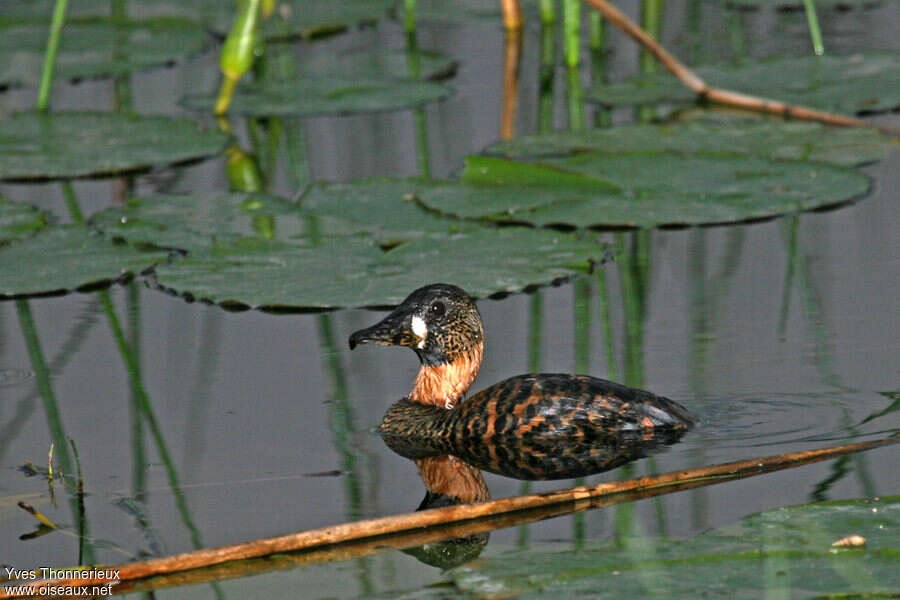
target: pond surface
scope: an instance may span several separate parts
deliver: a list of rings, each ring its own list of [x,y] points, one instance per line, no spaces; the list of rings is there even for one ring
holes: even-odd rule
[[[45,469],[51,437],[14,302],[0,302],[0,566],[33,567],[122,562],[415,510],[425,492],[413,464],[389,451],[374,430],[388,406],[408,392],[419,365],[410,350],[367,346],[349,353],[348,334],[375,322],[384,312],[347,310],[318,314],[234,313],[132,284],[109,289],[127,334],[138,343],[142,380],[172,464],[166,466],[148,426],[136,437],[129,377],[96,292],[30,300],[34,322],[49,365],[63,434],[76,446],[86,490],[85,513],[92,554],[81,554],[72,528],[22,540],[37,524],[16,502],[27,502],[61,525],[77,521],[68,493],[57,483],[51,499],[46,479],[22,472],[25,462]],[[486,355],[474,390],[536,367],[545,372],[583,372],[651,390],[685,404],[702,422],[677,444],[648,459],[587,479],[589,483],[886,437],[900,428],[900,320],[899,151],[863,171],[874,181],[870,195],[835,209],[734,226],[602,233],[604,239],[625,252],[583,279],[478,303],[486,327]],[[514,549],[562,551],[628,538],[690,537],[769,509],[816,501],[879,497],[900,491],[896,446],[805,467],[634,503],[631,507],[596,510],[493,532],[481,558],[500,557]],[[501,94],[502,36],[497,22],[475,24],[421,28],[419,43],[460,59],[453,98],[426,109],[433,176],[458,171],[462,158],[497,140]],[[157,597],[450,597],[461,592],[449,586],[427,587],[446,579],[441,570],[395,550],[374,556],[159,592]],[[412,111],[367,116],[311,119],[307,124],[311,170],[317,180],[343,180],[374,175],[406,176],[418,172]],[[180,112],[173,102],[183,93],[215,84],[214,52],[175,67],[133,77],[134,106],[141,112]],[[900,4],[891,2],[855,17],[827,10],[821,17],[833,50],[895,48]],[[742,14],[750,53],[805,52],[807,42],[802,13]],[[222,158],[137,177],[135,192],[223,190],[228,188]],[[691,37],[678,1],[668,4],[664,40],[711,55],[729,45],[723,12],[709,9],[704,26],[715,32]],[[534,132],[537,112],[537,31],[525,32],[518,119],[519,134]],[[366,45],[403,45],[399,26],[387,22],[316,44],[315,52],[330,52]],[[110,82],[92,81],[55,89],[54,107],[91,108],[112,104]],[[5,199],[28,202],[67,219],[58,185],[1,185]],[[74,186],[87,215],[109,206],[121,192],[117,181],[79,181]],[[570,487],[571,480],[529,483],[485,473],[492,498]],[[635,47],[612,33],[611,77],[634,71]],[[32,90],[11,90],[0,96],[2,111],[29,106]],[[287,175],[279,169],[272,192],[292,197]],[[643,299],[636,307],[629,266],[637,264]],[[565,99],[559,74],[555,120],[565,124]],[[613,119],[628,120],[631,111],[619,111]],[[880,119],[897,125],[896,113]]]

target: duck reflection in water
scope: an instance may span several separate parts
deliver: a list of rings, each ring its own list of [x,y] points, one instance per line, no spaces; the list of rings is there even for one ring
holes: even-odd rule
[[[533,374],[515,376],[495,384],[466,399],[466,393],[476,377],[483,356],[484,334],[481,316],[473,300],[461,288],[446,284],[432,284],[416,290],[379,323],[350,335],[350,348],[365,343],[410,346],[422,363],[409,396],[394,404],[386,413],[379,429],[386,443],[399,454],[414,459],[446,455],[456,456],[476,467],[519,479],[562,479],[602,472],[643,456],[651,449],[675,442],[696,422],[688,410],[678,403],[652,393],[585,375]]]

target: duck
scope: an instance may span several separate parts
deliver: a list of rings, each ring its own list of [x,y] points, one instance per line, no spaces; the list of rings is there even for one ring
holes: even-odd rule
[[[415,290],[382,320],[349,336],[350,350],[364,344],[403,346],[413,349],[421,364],[409,394],[391,406],[377,429],[391,450],[413,460],[446,455],[458,456],[475,467],[521,479],[557,479],[580,476],[607,470],[645,455],[650,449],[673,443],[697,423],[693,415],[680,403],[649,392],[591,376],[556,373],[523,374],[508,378],[469,396],[484,355],[484,324],[474,299],[463,288],[445,283],[434,283]]]

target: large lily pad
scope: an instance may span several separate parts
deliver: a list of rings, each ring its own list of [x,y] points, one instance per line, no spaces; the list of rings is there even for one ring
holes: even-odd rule
[[[257,115],[290,115],[309,116],[323,114],[350,114],[397,110],[440,100],[453,93],[449,88],[429,80],[448,77],[455,72],[456,63],[440,53],[418,51],[413,55],[405,52],[385,49],[376,51],[355,49],[340,54],[299,55],[285,74],[270,71],[262,81],[240,83],[233,98],[230,110],[239,113]],[[206,111],[212,109],[216,98],[213,94],[188,94],[181,101],[188,108]],[[276,52],[284,47],[280,44]]]
[[[270,308],[325,308],[363,306],[385,306],[397,304],[413,289],[437,281],[453,283],[478,296],[517,291],[534,284],[544,284],[588,270],[593,261],[603,260],[605,248],[592,241],[553,231],[516,228],[484,230],[436,238],[426,237],[384,252],[368,238],[345,237],[326,240],[316,247],[304,248],[277,241],[247,238],[192,254],[156,268],[156,279],[161,286],[188,297],[207,300],[225,305]]]
[[[91,223],[109,237],[138,245],[148,245],[184,251],[208,249],[225,240],[244,237],[272,238],[291,245],[308,246],[320,238],[368,233],[381,246],[391,246],[429,234],[451,234],[480,228],[477,224],[434,214],[409,198],[419,187],[432,185],[422,180],[373,179],[346,183],[318,183],[311,186],[298,204],[264,194],[223,193],[180,195],[162,195],[130,199],[126,204],[109,208],[91,217]]]
[[[836,56],[780,58],[746,62],[739,67],[717,66],[700,67],[695,70],[710,85],[827,111],[848,113],[875,112],[892,110],[900,106],[900,54],[886,52],[843,56]],[[607,105],[638,104],[692,101],[696,96],[668,73],[660,72],[616,84],[604,84],[594,87],[587,96],[587,100]]]
[[[65,24],[56,61],[56,77],[62,79],[86,78],[127,74],[139,70],[162,65],[199,53],[212,41],[202,26],[190,20],[171,18],[156,18],[143,21],[136,21],[106,18],[71,19]],[[0,22],[0,85],[37,84],[41,75],[49,24],[45,22],[8,22]]]
[[[165,259],[167,254],[163,252],[143,252],[126,245],[113,243],[83,227],[77,226],[50,227],[31,237],[0,248],[0,297],[55,293],[69,291],[114,281],[130,274],[136,274]]]
[[[327,218],[337,218],[354,223],[359,232],[365,232],[373,236],[383,245],[393,245],[429,234],[453,234],[477,229],[478,225],[458,219],[437,214],[422,207],[415,199],[426,190],[432,190],[442,187],[443,183],[417,179],[400,179],[374,178],[365,180],[342,183],[318,183],[313,185],[300,200],[305,211],[312,215]]]
[[[591,548],[553,552],[522,550],[486,558],[449,572],[456,587],[477,597],[514,598],[616,598],[640,596],[692,599],[711,595],[731,598],[790,597],[892,597],[900,587],[900,572],[897,568],[900,496],[879,499],[833,502],[783,508],[749,517],[737,524],[711,531],[687,540],[661,539],[636,541],[622,545],[611,543]],[[868,540],[864,548],[836,550],[830,544],[854,533]]]
[[[434,80],[446,78],[454,73],[457,67],[457,62],[438,52],[420,50],[412,53],[403,50],[389,49],[382,49],[375,51],[369,48],[356,48],[347,52],[310,54],[306,48],[306,52],[298,53],[291,76],[305,79],[312,78],[328,78],[339,76],[346,79],[358,78],[381,80],[404,80],[411,79]]]
[[[291,79],[239,85],[228,110],[235,113],[262,116],[288,115],[302,116],[355,114],[397,110],[435,102],[449,96],[453,90],[443,85],[429,81],[353,78],[338,76],[313,79]],[[210,95],[186,95],[181,103],[188,108],[203,111],[212,111],[216,96]]]
[[[501,3],[493,0],[416,0],[416,15],[417,21],[443,23],[465,23],[475,21],[491,21],[495,23],[501,22],[502,14]],[[520,5],[526,20],[537,16],[537,2],[533,0],[521,0]],[[395,18],[402,19],[404,12],[404,0],[397,0],[394,7]]]
[[[45,225],[46,221],[45,214],[36,208],[28,205],[4,200],[0,197],[0,247],[15,240],[31,236]]]
[[[745,9],[757,9],[761,8],[774,7],[779,10],[804,11],[804,4],[802,0],[724,0],[725,5]],[[871,8],[882,4],[884,0],[816,0],[816,6],[831,8],[837,7],[842,8],[856,7],[861,8]]]
[[[99,229],[108,237],[140,246],[151,246],[188,252],[210,248],[224,240],[247,237],[274,239],[298,245],[309,245],[311,237],[352,234],[361,231],[343,219],[309,215],[287,200],[262,194],[224,193],[177,195],[163,195],[129,199],[124,205],[111,207],[91,217],[91,224]]]
[[[393,0],[281,0],[278,4],[279,10],[261,24],[263,33],[267,40],[301,38],[309,38],[341,31],[353,25],[374,21],[387,15]],[[141,18],[174,15],[186,17],[202,22],[223,36],[230,30],[234,20],[235,3],[218,0],[144,0],[127,3],[128,14],[135,18]],[[49,20],[56,0],[0,0],[0,15],[18,18],[38,18]],[[110,0],[80,0],[70,3],[68,10],[71,16],[86,17],[103,17],[109,14]],[[47,35],[42,35],[40,39],[45,40]]]
[[[262,22],[262,31],[267,40],[271,40],[315,37],[344,30],[348,27],[377,20],[386,16],[393,0],[281,0],[278,4],[278,9],[272,17]],[[219,19],[215,26],[223,35],[231,26],[231,18]]]
[[[561,158],[546,158],[539,162],[519,162],[487,157],[469,157],[461,181],[479,183],[490,178],[490,173],[499,172],[511,180],[527,181],[534,178],[534,173],[555,169],[566,176],[592,178],[618,186],[622,192],[562,185],[524,188],[542,203],[531,207],[524,203],[523,196],[496,194],[491,201],[484,201],[497,186],[484,186],[479,193],[472,193],[472,186],[445,187],[434,193],[421,193],[418,197],[423,204],[443,214],[545,225],[562,224],[580,227],[603,226],[633,226],[646,227],[670,224],[710,224],[755,219],[825,206],[846,201],[869,190],[869,180],[862,174],[847,168],[804,162],[774,162],[755,157],[720,154],[682,154],[671,152],[639,152],[616,154],[589,152]]]
[[[228,134],[212,129],[203,129],[192,120],[159,116],[140,116],[121,113],[73,112],[47,115],[34,112],[21,112],[0,120],[0,179],[42,179],[115,174],[139,169],[176,163],[200,158],[222,152],[229,138]]]
[[[693,152],[724,152],[762,156],[772,159],[804,160],[851,166],[882,160],[893,150],[900,149],[897,141],[872,129],[847,127],[830,127],[817,123],[744,118],[719,120],[706,119],[664,124],[643,124],[593,129],[580,132],[563,132],[526,136],[498,143],[488,148],[485,153],[513,158],[537,158],[549,156],[565,156],[594,151],[607,153],[668,151]]]

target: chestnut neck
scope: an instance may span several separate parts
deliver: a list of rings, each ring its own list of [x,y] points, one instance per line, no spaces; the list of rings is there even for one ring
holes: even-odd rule
[[[432,405],[448,409],[453,408],[464,396],[476,378],[483,357],[483,342],[480,340],[471,347],[457,355],[454,359],[446,363],[431,366],[423,364],[416,377],[413,389],[408,397],[410,401],[428,405]]]

